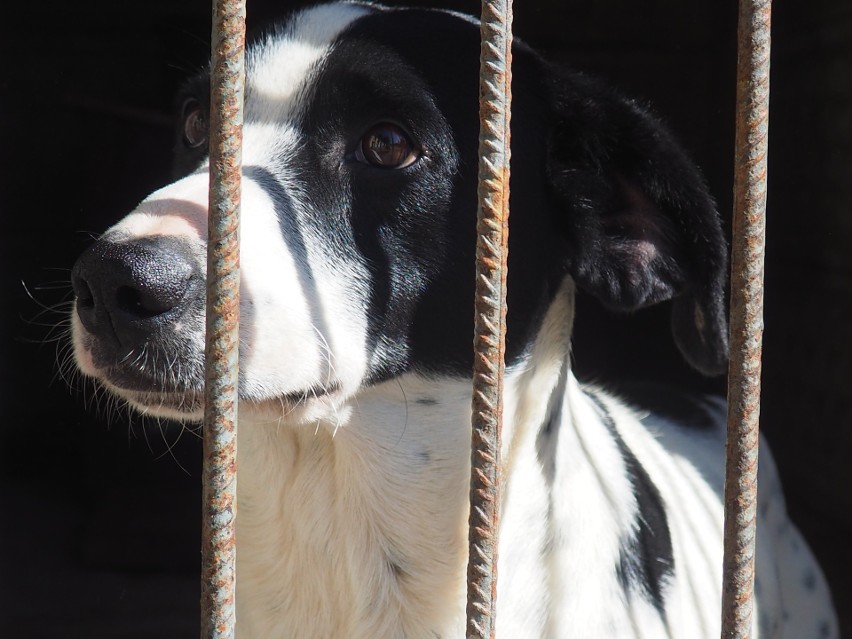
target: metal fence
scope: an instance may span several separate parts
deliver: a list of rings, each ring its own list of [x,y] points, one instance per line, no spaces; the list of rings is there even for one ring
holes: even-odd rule
[[[500,492],[499,487],[499,470],[502,422],[502,392],[504,368],[508,239],[510,156],[511,50],[511,0],[484,0],[482,4],[480,71],[480,118],[477,225],[472,431],[467,616],[467,636],[472,637],[494,637]]]
[[[211,77],[210,154],[210,190],[203,493],[202,598],[202,638],[233,638],[235,629],[235,574],[236,458],[239,298],[239,218],[245,31],[245,0],[214,0]],[[771,0],[739,0],[735,187],[732,249],[728,435],[725,498],[725,529],[722,638],[747,638],[752,633],[757,467],[763,301],[763,273],[768,127],[769,71]],[[480,144],[474,380],[473,388],[471,501],[468,580],[468,638],[494,637],[497,572],[497,533],[499,521],[499,464],[505,332],[509,185],[512,15],[511,0],[483,0],[480,90]]]
[[[201,613],[202,637],[220,639],[233,637],[236,617],[235,605],[236,549],[235,536],[238,381],[239,307],[239,228],[242,130],[245,74],[245,0],[215,0],[212,36],[210,137],[210,171],[207,284],[207,324],[205,358],[205,410],[203,430],[203,493]]]
[[[751,637],[753,602],[761,359],[763,324],[763,297],[768,135],[769,71],[771,0],[739,0],[734,199],[731,277],[730,347],[725,497],[725,534],[723,568],[723,639]]]

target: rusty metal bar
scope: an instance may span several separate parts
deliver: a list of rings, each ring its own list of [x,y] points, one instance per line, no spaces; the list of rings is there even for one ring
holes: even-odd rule
[[[201,639],[233,638],[235,631],[235,594],[236,451],[238,387],[239,301],[239,226],[242,130],[245,71],[245,0],[213,0],[209,168],[210,183],[209,198],[205,373],[205,386],[201,605]]]
[[[512,0],[483,0],[481,22],[479,176],[477,224],[475,318],[470,509],[467,617],[467,638],[494,638],[497,574],[497,551],[500,495],[499,484],[506,315],[506,287],[508,244],[511,84]]]
[[[734,203],[732,246],[730,357],[728,391],[728,430],[725,496],[725,536],[723,570],[722,639],[745,639],[752,636],[757,489],[758,443],[760,403],[760,385],[763,319],[763,294],[767,168],[771,0],[740,0],[739,10]]]

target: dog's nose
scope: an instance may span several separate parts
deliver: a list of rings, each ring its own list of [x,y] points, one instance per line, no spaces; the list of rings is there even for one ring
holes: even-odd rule
[[[203,293],[203,276],[195,258],[184,242],[177,239],[163,236],[116,242],[100,240],[83,253],[72,270],[72,284],[76,299],[77,314],[83,326],[94,336],[109,341],[117,341],[119,346],[127,348],[142,342],[152,334],[181,317],[182,311],[190,301],[197,301]]]

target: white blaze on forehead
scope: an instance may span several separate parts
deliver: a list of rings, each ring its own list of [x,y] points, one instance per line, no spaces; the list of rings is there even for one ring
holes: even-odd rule
[[[353,22],[371,11],[369,6],[357,4],[334,4],[315,7],[297,14],[288,22],[285,31],[268,35],[249,50],[247,56],[247,80],[246,121],[282,122],[298,113],[301,99],[319,63],[329,52],[337,36]]]
[[[261,123],[249,122],[244,126],[243,135],[242,164],[248,170],[243,175],[251,175],[251,169],[259,167],[272,174],[281,185],[286,187],[291,197],[296,197],[302,188],[294,178],[294,172],[291,164],[293,154],[303,142],[296,128],[286,123],[265,122]]]

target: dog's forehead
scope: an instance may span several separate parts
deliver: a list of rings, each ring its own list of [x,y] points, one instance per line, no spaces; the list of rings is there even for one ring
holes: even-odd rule
[[[280,121],[298,113],[300,101],[322,61],[332,49],[339,34],[359,18],[372,11],[367,5],[339,3],[314,7],[296,14],[284,25],[264,35],[250,47],[247,53],[247,90],[246,119],[264,122]]]
[[[437,58],[427,67],[445,69],[450,65],[456,68],[461,64],[455,46],[461,30],[478,46],[478,23],[474,18],[457,12],[435,9],[390,8],[364,2],[340,2],[315,6],[294,14],[285,22],[263,35],[250,46],[247,53],[246,121],[279,123],[298,120],[311,97],[311,91],[336,49],[353,40],[365,39],[370,53],[359,52],[362,57],[372,55],[379,74],[388,71],[383,59],[391,49],[402,56],[395,70],[401,72],[410,71],[412,65],[423,71],[420,57]],[[346,65],[347,61],[338,59],[334,66]],[[477,61],[479,56],[473,56],[470,60]],[[353,49],[344,47],[350,54]]]

